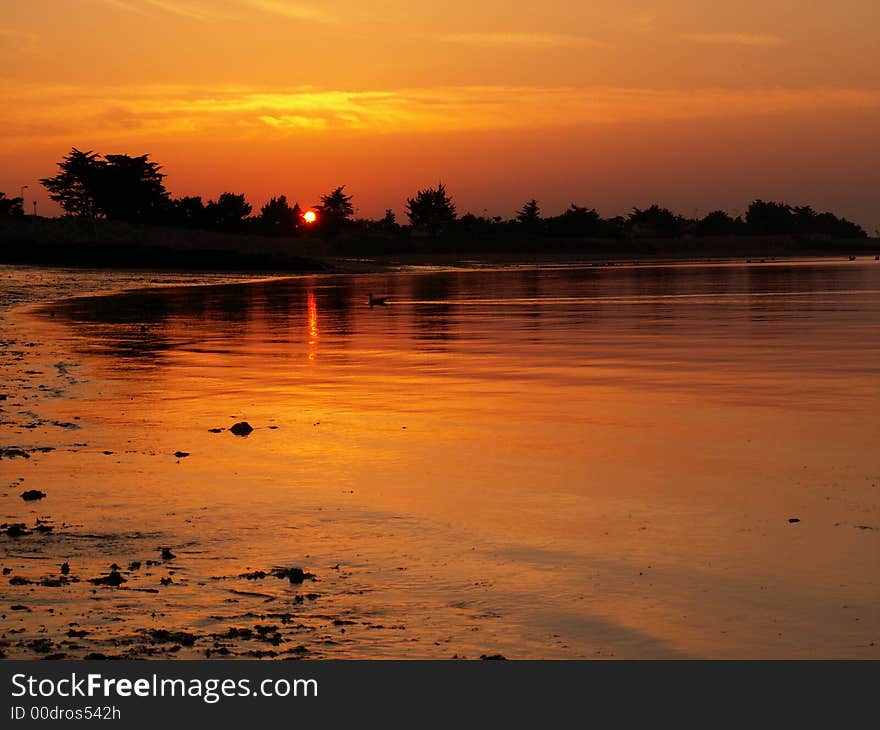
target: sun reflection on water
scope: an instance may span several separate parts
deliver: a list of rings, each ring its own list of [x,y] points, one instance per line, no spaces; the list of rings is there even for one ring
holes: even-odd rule
[[[308,360],[313,363],[316,359],[319,335],[318,316],[317,304],[314,290],[309,290],[307,294],[307,310],[309,338],[308,345]]]

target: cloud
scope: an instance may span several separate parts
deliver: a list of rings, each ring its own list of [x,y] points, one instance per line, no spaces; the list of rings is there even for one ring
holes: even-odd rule
[[[160,138],[232,140],[335,133],[376,135],[521,129],[533,130],[602,124],[728,118],[828,110],[880,109],[880,90],[851,88],[772,89],[653,89],[598,87],[477,86],[372,90],[339,90],[298,87],[279,89],[238,86],[191,87],[174,85],[94,89],[86,86],[36,86],[11,82],[3,85],[7,103],[0,107],[0,151],[27,142],[81,143],[153,141]]]
[[[98,0],[96,1],[109,6],[143,15],[147,14],[145,9],[139,5],[134,4],[128,0]]]
[[[266,115],[259,117],[259,120],[269,126],[281,131],[304,130],[320,130],[327,129],[328,125],[328,119],[320,117],[313,117],[302,115],[287,115],[277,116]],[[353,114],[350,118],[353,120],[357,119]]]
[[[256,10],[297,20],[320,22],[335,22],[334,16],[318,7],[304,3],[296,3],[285,0],[238,0],[242,4],[250,6]]]
[[[695,43],[711,45],[734,45],[754,47],[766,47],[779,46],[785,44],[785,39],[779,36],[773,35],[741,33],[693,33],[682,36],[684,40]]]
[[[142,15],[147,15],[156,10],[185,18],[202,21],[222,17],[215,12],[211,12],[210,5],[206,5],[196,0],[100,0],[106,4]]]
[[[198,20],[204,20],[217,18],[222,16],[204,7],[202,3],[196,2],[187,2],[179,0],[142,0],[143,3],[168,13]]]
[[[151,11],[157,11],[197,21],[242,20],[255,13],[272,15],[294,20],[317,22],[334,22],[334,17],[316,6],[284,0],[100,0],[109,5],[142,14],[147,14]]]
[[[561,47],[605,47],[607,44],[588,38],[574,35],[547,33],[509,32],[484,32],[482,33],[463,33],[443,35],[440,39],[447,42],[486,48],[516,47],[537,49]]]

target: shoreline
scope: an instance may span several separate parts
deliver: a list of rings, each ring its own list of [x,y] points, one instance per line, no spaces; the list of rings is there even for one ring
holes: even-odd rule
[[[618,257],[612,260],[606,257],[551,254],[521,256],[509,254],[498,254],[465,258],[459,255],[412,254],[405,256],[387,256],[363,258],[331,258],[322,263],[325,268],[316,271],[238,270],[221,271],[192,269],[102,268],[0,263],[0,275],[5,268],[68,273],[79,283],[78,275],[85,272],[101,276],[118,276],[121,280],[109,286],[86,291],[55,291],[46,296],[10,304],[0,299],[0,320],[21,317],[54,317],[52,305],[63,307],[74,300],[113,296],[131,293],[145,293],[159,289],[176,289],[235,286],[271,281],[312,277],[363,276],[400,273],[479,272],[511,270],[542,270],[588,268],[611,269],[620,268],[719,266],[768,266],[802,264],[826,265],[836,263],[841,265],[864,264],[880,260],[880,256],[865,255],[854,259],[838,255],[775,257],[764,259],[744,259],[740,257]]]
[[[321,262],[322,268],[317,270],[277,270],[260,268],[240,270],[190,269],[154,269],[147,267],[99,267],[0,262],[0,275],[5,270],[32,269],[39,272],[70,273],[72,278],[84,273],[121,278],[119,283],[93,290],[71,292],[59,291],[44,297],[10,304],[0,299],[0,311],[9,314],[15,309],[43,307],[55,302],[62,304],[68,300],[166,288],[223,286],[315,276],[355,276],[372,274],[458,272],[474,271],[585,268],[714,266],[763,266],[805,264],[866,264],[880,261],[880,255],[845,256],[841,254],[774,256],[759,259],[739,256],[706,256],[642,257],[621,255],[613,258],[595,255],[493,253],[479,256],[452,254],[445,255],[412,253],[407,255],[393,255],[366,257],[330,257]],[[204,279],[217,277],[213,282]]]
[[[0,222],[0,264],[121,271],[260,273],[271,275],[321,273],[380,273],[394,266],[483,267],[487,265],[657,263],[814,258],[880,257],[880,238],[839,238],[787,235],[770,236],[756,235],[606,238],[537,236],[516,236],[506,239],[459,234],[437,239],[415,236],[382,237],[348,232],[326,240],[309,236],[277,237],[247,233],[230,233],[99,221],[29,218],[22,220],[11,219]]]
[[[318,258],[245,256],[234,253],[217,257],[216,251],[176,252],[166,249],[137,248],[129,251],[134,257],[110,257],[99,263],[96,255],[106,253],[103,247],[96,248],[83,258],[46,258],[41,255],[16,257],[0,251],[0,266],[14,266],[44,269],[64,269],[115,272],[204,275],[252,275],[259,278],[331,274],[384,273],[402,269],[484,269],[496,267],[544,267],[670,265],[705,264],[709,265],[791,263],[803,261],[828,261],[880,260],[880,255],[872,252],[880,249],[879,241],[876,246],[844,251],[826,250],[798,252],[751,253],[745,252],[668,253],[602,252],[581,253],[567,252],[511,251],[414,252],[362,255],[325,254]],[[157,258],[138,258],[138,254],[150,254],[158,250],[160,254]]]

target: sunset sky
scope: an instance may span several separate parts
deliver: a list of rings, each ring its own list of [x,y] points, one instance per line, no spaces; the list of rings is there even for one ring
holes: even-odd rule
[[[401,213],[405,195],[443,179],[463,211],[508,216],[527,198],[537,197],[547,213],[557,213],[570,202],[594,206],[608,216],[657,202],[690,215],[721,207],[736,214],[755,196],[809,204],[848,216],[873,232],[880,224],[880,55],[877,51],[880,4],[873,0],[804,3],[800,0],[612,0],[496,0],[425,3],[383,0],[312,3],[281,0],[28,0],[3,3],[0,24],[0,190],[14,196],[27,184],[26,200],[38,200],[40,212],[55,213],[37,179],[53,173],[55,162],[73,146],[107,153],[150,154],[164,166],[171,193],[213,197],[225,190],[244,192],[255,206],[280,193],[308,205],[329,188],[345,183],[361,215],[378,216],[389,206]]]

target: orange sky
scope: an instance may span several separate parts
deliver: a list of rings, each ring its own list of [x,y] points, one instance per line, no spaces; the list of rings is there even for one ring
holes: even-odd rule
[[[29,0],[4,4],[0,38],[0,189],[15,196],[24,184],[43,212],[52,211],[36,178],[53,173],[54,163],[72,146],[104,152],[150,153],[165,166],[172,194],[214,196],[226,189],[245,192],[255,205],[282,192],[307,205],[332,186],[347,184],[361,215],[380,215],[386,206],[401,211],[404,197],[417,189],[444,179],[462,211],[509,215],[528,197],[536,196],[550,214],[572,202],[593,205],[609,216],[657,201],[688,214],[721,207],[737,212],[754,197],[782,199],[840,212],[874,231],[880,224],[880,64],[876,47],[880,5],[873,0],[804,3],[800,0],[744,0],[711,3],[695,0],[551,0],[538,4],[516,0],[420,4],[398,0],[320,3],[279,0]]]

